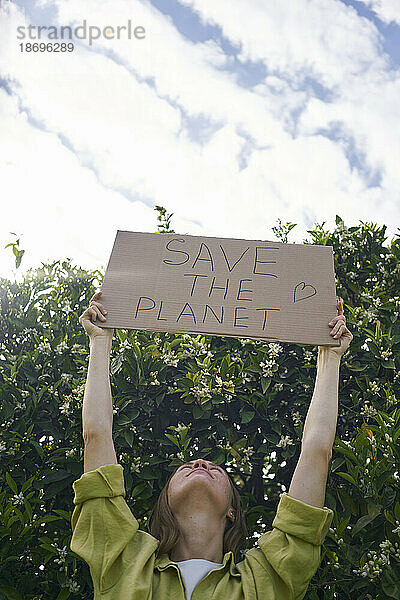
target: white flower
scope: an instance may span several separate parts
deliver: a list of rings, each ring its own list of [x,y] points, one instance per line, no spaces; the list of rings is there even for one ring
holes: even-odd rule
[[[22,492],[20,492],[20,494],[12,496],[13,503],[14,505],[23,504],[24,502],[24,498]]]
[[[286,448],[287,445],[293,445],[294,443],[292,439],[288,436],[283,437],[282,435],[281,438],[277,445],[277,447],[281,447]]]
[[[65,352],[63,351],[68,349],[68,345],[67,342],[63,341],[58,345],[57,345],[55,350],[56,354],[61,355],[64,353]]]
[[[187,426],[181,423],[180,423],[175,427],[175,431],[179,432],[184,430],[188,427]]]
[[[47,342],[40,342],[37,347],[37,350],[42,353],[50,353],[52,349],[50,344],[46,341]]]
[[[300,426],[302,423],[302,418],[299,412],[297,411],[293,413],[292,412],[293,423],[294,421],[294,426]]]
[[[371,381],[373,382],[369,382],[369,387],[372,392],[376,394],[378,393],[380,389],[378,383],[375,381]]]
[[[255,340],[250,339],[246,338],[239,338],[239,341],[242,346],[242,348],[245,344],[250,343],[254,343]]]
[[[242,372],[240,373],[239,374],[240,379],[241,378],[243,382],[249,382],[253,380],[254,377],[251,373],[247,374],[243,372]]]
[[[373,407],[368,404],[368,399],[364,404],[360,411],[362,415],[366,418],[372,418],[376,417],[377,413],[377,410]]]
[[[273,367],[277,364],[273,357],[269,360],[266,360],[266,362],[260,362],[259,365],[262,369],[262,376],[266,377],[270,377],[273,375],[274,371],[273,372]]]
[[[389,349],[383,350],[381,348],[381,357],[385,360],[389,359],[393,354],[390,348],[387,348]]]
[[[154,372],[150,372],[150,385],[160,385],[160,383],[157,379],[158,370]]]
[[[66,546],[62,547],[64,548],[57,548],[57,550],[59,554],[59,558],[55,558],[54,561],[54,562],[58,564],[62,564],[65,563],[67,554]],[[53,544],[52,544],[53,546],[55,545]]]
[[[397,528],[393,529],[392,532],[393,533],[398,533],[400,537],[400,523],[397,519],[396,522]]]
[[[303,351],[303,353],[305,361],[309,363],[314,357],[314,356],[313,352],[307,349]]]
[[[68,578],[67,583],[70,592],[71,591],[73,593],[77,593],[80,589],[80,588],[79,584],[75,582],[70,578]]]
[[[126,341],[121,342],[119,347],[121,351],[128,349],[132,347],[129,341],[128,340],[124,340]]]
[[[62,414],[69,414],[71,410],[70,403],[71,402],[73,398],[72,395],[68,395],[70,396],[65,396],[63,404],[59,405],[59,409]]]
[[[161,358],[166,365],[176,367],[179,361],[179,358],[177,357],[172,353],[167,353],[166,351],[161,357]]]
[[[277,343],[270,343],[269,346],[269,352],[271,356],[278,356],[283,350],[281,344]]]
[[[354,448],[351,443],[350,441],[346,440],[341,440],[344,444],[348,446],[349,448],[354,449]]]
[[[68,373],[62,373],[61,376],[61,380],[67,383],[73,379],[73,374]]]
[[[246,459],[250,458],[254,453],[254,448],[255,447],[251,446],[250,447],[243,449],[242,453]]]
[[[82,346],[79,344],[74,344],[71,348],[71,352],[75,354],[77,354],[81,353],[86,352],[86,349]]]
[[[140,472],[141,466],[141,461],[140,457],[134,457],[130,460],[132,461],[130,468],[130,471],[133,472]]]

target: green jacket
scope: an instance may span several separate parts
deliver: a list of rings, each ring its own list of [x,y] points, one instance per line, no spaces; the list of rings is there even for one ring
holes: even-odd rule
[[[139,529],[139,524],[124,499],[125,495],[123,468],[120,464],[109,464],[85,473],[73,483],[75,507],[71,516],[72,534],[70,548],[88,564],[94,586],[94,600],[186,600],[186,590],[179,567],[167,554],[154,556],[160,541],[148,533]],[[320,564],[322,544],[332,521],[333,513],[332,509],[314,507],[282,493],[275,517],[272,523],[273,530],[265,532],[256,540],[256,545],[247,551],[243,560],[235,565],[232,551],[225,553],[222,566],[210,572],[196,585],[191,600],[302,600],[311,580]]]

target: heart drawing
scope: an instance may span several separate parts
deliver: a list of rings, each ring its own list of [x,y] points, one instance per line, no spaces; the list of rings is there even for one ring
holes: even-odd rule
[[[306,299],[311,297],[316,294],[317,294],[317,290],[316,289],[313,285],[309,284],[305,284],[305,282],[301,282],[295,286],[294,291],[294,302]],[[313,292],[312,293],[308,293],[308,295],[302,295],[304,291],[307,288],[312,288]],[[295,295],[299,296],[301,293],[301,297],[295,297],[297,296]],[[302,286],[302,288],[299,287]]]

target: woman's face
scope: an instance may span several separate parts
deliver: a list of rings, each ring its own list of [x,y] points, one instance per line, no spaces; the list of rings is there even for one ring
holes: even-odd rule
[[[198,459],[180,466],[174,474],[170,481],[168,491],[168,500],[170,508],[176,517],[186,518],[194,514],[210,514],[214,518],[228,518],[234,521],[234,513],[232,505],[232,491],[229,478],[224,469],[205,459]]]

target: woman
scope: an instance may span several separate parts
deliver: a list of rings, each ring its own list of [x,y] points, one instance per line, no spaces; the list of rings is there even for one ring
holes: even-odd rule
[[[227,472],[219,466],[205,459],[196,459],[179,466],[170,477],[160,495],[149,520],[149,532],[141,531],[138,522],[125,501],[123,467],[118,464],[112,438],[112,402],[108,368],[113,329],[102,329],[94,324],[96,319],[106,322],[106,311],[100,301],[101,290],[95,294],[79,320],[89,337],[90,353],[88,373],[83,405],[84,474],[73,483],[75,508],[71,520],[73,533],[70,548],[89,564],[96,599],[133,600],[243,600],[263,598],[270,600],[302,600],[320,561],[320,549],[333,518],[333,511],[324,506],[326,480],[336,431],[339,369],[341,357],[354,337],[347,328],[342,303],[338,301],[337,314],[330,323],[331,334],[341,342],[339,347],[319,347],[315,389],[305,423],[300,457],[288,492],[281,495],[271,530],[260,535],[255,546],[246,552],[242,561],[237,562],[237,553],[247,534],[238,491]]]

